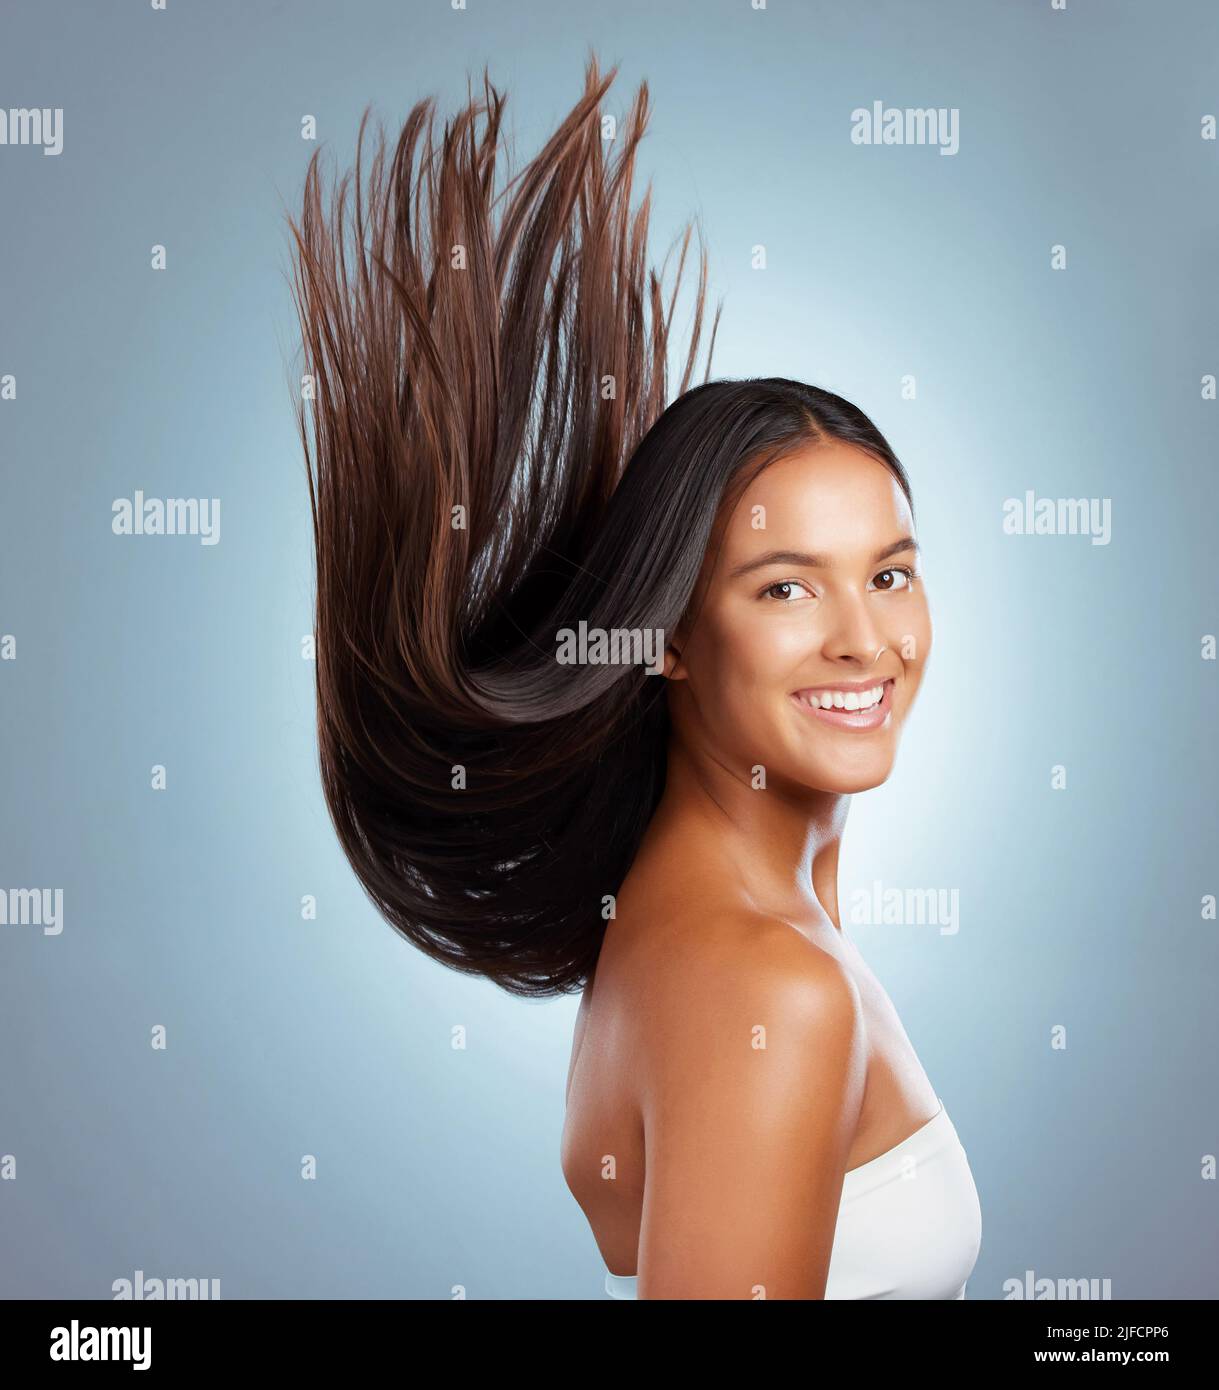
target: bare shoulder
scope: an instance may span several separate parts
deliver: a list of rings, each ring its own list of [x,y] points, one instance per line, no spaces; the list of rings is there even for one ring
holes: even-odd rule
[[[682,942],[681,959],[665,961],[650,992],[636,1080],[644,1131],[646,1181],[639,1250],[641,1298],[758,1297],[823,1297],[846,1159],[857,1127],[867,1068],[861,1004],[855,984],[841,963],[785,922],[755,916],[723,917],[667,939]]]
[[[788,922],[762,914],[741,911],[701,920],[696,930],[659,938],[646,963],[651,993],[669,1008],[700,1014],[699,1002],[715,1001],[723,1004],[763,1002],[795,1020],[807,1013],[829,1026],[853,1027],[859,1016],[858,990],[850,973],[833,955],[810,941]]]
[[[856,983],[842,963],[786,922],[760,914],[736,912],[702,922],[697,932],[668,937],[650,962],[642,1054],[643,1104],[677,1084],[688,1094],[709,1087],[734,1089],[734,1077],[748,1090],[763,1085],[782,1095],[803,1088],[806,1095],[837,1088],[833,1106],[857,1114],[865,1054],[863,1011]]]

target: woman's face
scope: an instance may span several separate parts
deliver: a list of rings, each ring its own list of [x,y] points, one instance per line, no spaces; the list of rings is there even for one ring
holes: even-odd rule
[[[933,635],[909,506],[895,477],[883,464],[855,446],[827,440],[768,466],[751,482],[722,524],[718,544],[709,548],[690,610],[692,621],[668,636],[667,672],[672,716],[683,738],[748,779],[758,764],[766,769],[767,786],[780,780],[801,787],[851,794],[881,784],[892,770],[901,729],[918,690]]]

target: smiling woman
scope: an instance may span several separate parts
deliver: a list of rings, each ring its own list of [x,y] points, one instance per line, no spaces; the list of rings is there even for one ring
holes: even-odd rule
[[[808,408],[823,418],[819,430],[728,493],[686,618],[672,638],[680,659],[669,663],[669,680],[691,682],[671,692],[670,709],[679,736],[730,742],[738,756],[765,767],[770,789],[809,787],[846,794],[880,784],[891,772],[901,727],[918,688],[931,643],[931,620],[922,581],[913,564],[917,551],[908,487],[884,449],[832,434],[826,405],[811,401]]]
[[[607,1265],[607,1291],[617,1298],[962,1298],[980,1245],[980,1208],[965,1152],[884,991],[841,928],[837,896],[838,851],[850,796],[886,780],[930,651],[932,630],[906,480],[887,449],[844,401],[790,382],[756,382],[755,397],[799,404],[790,439],[759,468],[743,465],[726,485],[695,586],[667,651],[669,731],[665,790],[623,884],[576,1027],[563,1149],[564,1173],[593,1228]]]
[[[317,384],[311,424],[301,412],[316,540],[318,720],[324,789],[341,842],[360,880],[392,926],[438,961],[525,995],[582,989],[570,1070],[561,1166],[608,1266],[610,1292],[656,1298],[960,1297],[978,1248],[979,1209],[963,1148],[885,993],[840,927],[837,859],[850,796],[888,778],[932,643],[908,478],[887,442],[860,409],[834,393],[784,377],[690,382],[701,333],[705,257],[682,382],[666,405],[671,312],[645,259],[647,208],[629,213],[632,162],[647,119],[644,87],[627,121],[617,166],[603,162],[600,103],[609,85],[590,62],[584,96],[525,173],[494,194],[502,96],[471,104],[434,149],[427,103],[413,111],[389,160],[380,144],[351,213],[344,179],[326,210],[314,161],[296,234],[298,299],[309,375]],[[663,633],[663,661],[556,660],[560,633]]]

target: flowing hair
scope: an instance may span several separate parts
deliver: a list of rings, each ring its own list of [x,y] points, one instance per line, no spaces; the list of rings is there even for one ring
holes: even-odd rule
[[[617,73],[588,58],[583,95],[534,159],[496,190],[504,96],[488,82],[434,139],[434,98],[414,105],[389,155],[380,127],[366,169],[364,111],[354,167],[324,197],[318,152],[311,158],[293,238],[293,291],[306,363],[296,415],[307,466],[316,559],[317,718],[322,787],[341,846],[369,898],[396,930],[434,959],[523,996],[578,991],[593,973],[610,908],[664,788],[668,718],[663,679],[631,664],[559,664],[556,635],[583,622],[602,631],[669,632],[686,613],[721,505],[733,485],[800,446],[829,436],[857,444],[889,466],[910,497],[902,467],[870,420],[842,397],[784,378],[708,381],[720,308],[710,330],[703,383],[690,387],[704,330],[707,260],[701,237],[697,291],[679,385],[668,402],[672,322],[692,231],[686,226],[671,294],[647,259],[650,189],[632,212],[633,163],[648,120],[648,86],[642,82],[610,162],[599,105]]]

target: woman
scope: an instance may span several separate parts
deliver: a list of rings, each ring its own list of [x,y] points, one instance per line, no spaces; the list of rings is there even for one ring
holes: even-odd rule
[[[653,1298],[962,1298],[981,1235],[977,1197],[963,1149],[885,994],[841,929],[835,881],[848,797],[886,779],[932,640],[906,474],[875,426],[841,397],[785,378],[709,381],[717,311],[702,384],[689,389],[704,325],[705,251],[681,384],[668,404],[667,359],[689,228],[669,301],[646,260],[648,200],[630,210],[634,158],[648,118],[644,84],[620,133],[599,105],[611,82],[590,58],[583,96],[534,161],[495,192],[503,98],[490,84],[433,142],[431,101],[414,107],[388,160],[382,136],[365,177],[362,124],[355,170],[324,200],[315,154],[295,235],[295,289],[306,358],[299,422],[309,470],[316,552],[319,743],[324,790],[341,843],[366,891],[395,928],[437,960],[529,996],[582,990],[570,1071],[561,1167],[604,1256],[611,1295]]]

